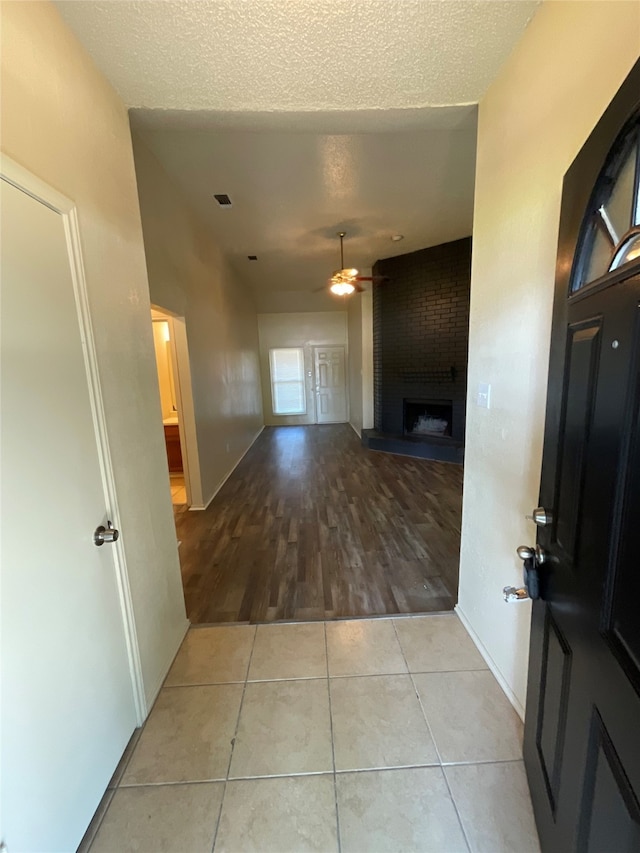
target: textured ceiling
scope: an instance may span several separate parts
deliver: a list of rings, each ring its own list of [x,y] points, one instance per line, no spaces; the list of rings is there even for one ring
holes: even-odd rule
[[[57,0],[58,8],[128,105],[151,108],[238,111],[402,109],[428,106],[477,103],[524,29],[539,3],[528,0],[181,0]]]
[[[338,230],[346,231],[345,262],[366,271],[375,261],[471,234],[475,159],[476,105],[540,4],[529,0],[207,0],[58,0],[57,7],[131,110],[131,124],[212,229],[212,236],[253,291],[259,311],[341,309],[344,303],[324,293],[313,294],[339,264]],[[213,200],[213,192],[230,194],[234,207],[222,211]],[[403,242],[390,242],[393,233],[404,234]],[[258,262],[248,262],[248,254],[258,255]]]
[[[323,134],[301,132],[190,129],[170,129],[164,117],[156,128],[153,113],[133,113],[131,123],[204,218],[235,267],[254,290],[260,311],[275,310],[280,303],[272,294],[279,291],[308,293],[321,286],[339,265],[338,230],[346,231],[345,264],[365,270],[381,257],[401,254],[471,234],[475,154],[475,111],[471,111],[460,129],[348,134]],[[212,194],[227,193],[233,202],[230,209],[219,208]],[[395,232],[405,235],[400,243],[390,241]],[[257,263],[246,260],[249,253],[259,256]]]

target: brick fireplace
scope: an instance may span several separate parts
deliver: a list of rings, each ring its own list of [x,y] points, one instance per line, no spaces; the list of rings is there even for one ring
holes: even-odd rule
[[[471,254],[471,237],[396,257],[378,261],[374,267],[374,275],[386,276],[388,280],[373,285],[374,387],[375,435],[404,440],[412,446],[418,443],[440,447],[448,443],[459,451],[455,456],[437,450],[434,457],[461,461],[464,441]],[[428,449],[423,448],[414,455],[429,456]],[[432,410],[416,414],[420,406]],[[408,448],[398,452],[413,452]]]

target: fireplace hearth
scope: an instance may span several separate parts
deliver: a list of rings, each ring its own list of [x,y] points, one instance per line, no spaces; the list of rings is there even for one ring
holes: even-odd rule
[[[403,434],[411,437],[429,439],[436,438],[450,438],[452,434],[453,406],[451,400],[410,399],[404,398],[403,403]]]

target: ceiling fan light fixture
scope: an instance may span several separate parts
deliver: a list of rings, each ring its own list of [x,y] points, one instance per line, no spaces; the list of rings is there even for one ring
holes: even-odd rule
[[[332,294],[339,296],[349,296],[359,289],[354,282],[358,279],[359,273],[356,268],[344,268],[344,261],[343,241],[345,236],[345,232],[339,232],[338,235],[340,239],[340,256],[341,268],[334,271],[329,281],[329,289]]]
[[[353,280],[358,276],[358,270],[354,268],[344,269],[334,271],[331,277],[331,282],[345,282],[349,283]]]
[[[355,287],[352,283],[345,281],[334,281],[330,287],[330,291],[335,295],[342,296],[346,296],[350,295],[355,291]]]

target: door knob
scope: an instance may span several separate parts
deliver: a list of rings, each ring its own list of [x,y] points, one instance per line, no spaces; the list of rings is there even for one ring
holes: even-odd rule
[[[95,546],[101,546],[106,543],[114,543],[119,537],[119,531],[113,527],[111,521],[107,521],[107,528],[100,526],[96,528],[93,538]]]
[[[516,549],[518,557],[522,560],[534,559],[536,554],[535,549],[529,546],[520,546]]]
[[[543,549],[538,544],[534,547],[521,545],[515,550],[518,556],[522,561],[532,560],[536,565],[540,565],[546,562],[547,555]]]
[[[526,517],[533,521],[537,526],[542,527],[550,526],[553,520],[552,513],[543,507],[536,507],[533,511],[531,516]]]
[[[516,549],[518,557],[523,561],[524,579],[524,588],[521,590],[514,590],[515,593],[525,592],[532,599],[536,599],[540,597],[540,578],[539,569],[545,563],[546,555],[542,548],[538,544],[534,547],[522,545]],[[505,595],[505,600],[509,601],[515,598],[507,596],[508,591],[506,587],[503,591]],[[518,599],[527,595],[523,596],[518,595]]]

